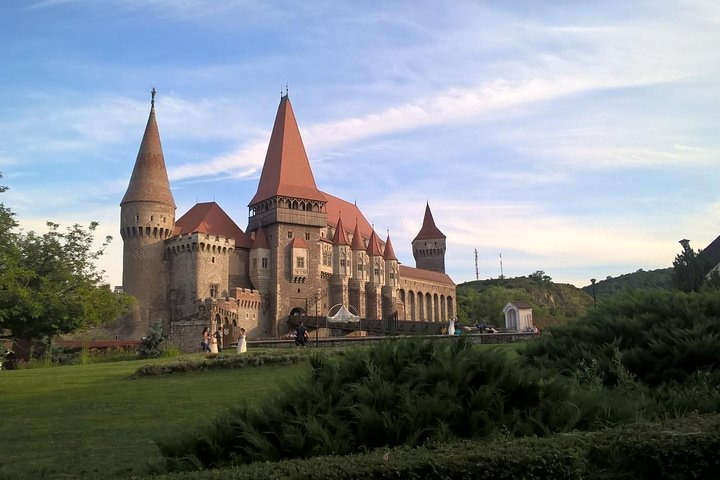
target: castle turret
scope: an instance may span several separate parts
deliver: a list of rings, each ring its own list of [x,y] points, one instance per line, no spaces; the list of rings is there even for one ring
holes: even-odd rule
[[[154,104],[155,91],[153,88],[150,113],[127,190],[121,202],[121,236],[123,240],[123,289],[125,293],[134,296],[136,300],[132,317],[132,323],[126,334],[131,337],[138,337],[145,334],[150,324],[159,321],[166,323],[167,267],[164,257],[164,241],[172,234],[174,227],[176,206],[171,192],[156,120]]]
[[[277,335],[279,322],[293,312],[306,311],[306,301],[322,290],[320,259],[321,230],[327,227],[326,198],[317,188],[288,94],[281,97],[256,193],[248,205],[250,212],[247,229],[251,231],[263,226],[271,249],[271,261],[268,294],[271,299],[270,304],[271,335]]]
[[[381,289],[385,282],[385,264],[379,239],[374,230],[373,230],[369,240],[366,252],[368,258],[369,278],[366,287],[367,318],[380,318],[382,313],[380,299]]]
[[[428,203],[426,208],[422,226],[420,231],[412,242],[413,253],[416,263],[417,268],[441,273],[445,273],[445,263],[446,237],[436,226]]]
[[[267,294],[270,277],[270,257],[271,251],[262,226],[256,232],[250,252],[250,278],[254,288],[264,294]]]
[[[387,319],[397,311],[396,304],[397,291],[399,286],[399,263],[394,251],[390,237],[388,232],[383,254],[383,258],[385,263],[385,284],[382,288],[382,310],[383,318]]]
[[[365,299],[365,287],[368,277],[367,277],[369,269],[366,256],[366,247],[362,239],[358,222],[356,219],[356,224],[353,233],[351,245],[352,263],[352,275],[348,283],[349,287],[349,304],[353,307],[357,309],[361,316],[365,315],[366,308]]]
[[[341,218],[339,218],[337,223],[333,240],[333,274],[330,280],[331,292],[331,304],[339,304],[348,305],[348,281],[352,274],[353,268],[351,247],[346,234]]]

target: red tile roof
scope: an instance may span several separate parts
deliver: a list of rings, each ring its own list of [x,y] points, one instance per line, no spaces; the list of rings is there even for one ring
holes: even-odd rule
[[[164,204],[175,208],[176,206],[171,192],[156,120],[155,112],[153,103],[140,147],[132,173],[128,188],[122,200],[120,205],[130,202],[155,202]]]
[[[341,218],[339,218],[336,226],[335,233],[333,240],[333,245],[350,245],[350,244],[347,238],[346,233],[343,226]]]
[[[352,243],[351,246],[352,250],[365,250],[365,246],[359,229],[359,224],[356,220],[355,230],[354,228]]]
[[[303,239],[298,236],[295,236],[292,241],[291,244],[291,248],[299,248],[308,249],[308,247],[307,243]]]
[[[251,249],[261,248],[266,249],[270,249],[269,242],[268,244],[267,238],[262,227],[260,227],[256,232],[253,241]]]
[[[368,246],[366,251],[369,256],[382,256],[382,251],[380,245],[379,239],[373,230],[368,243]]]
[[[373,229],[372,227],[356,204],[344,200],[326,192],[322,192],[327,199],[326,208],[328,225],[334,227],[341,217],[346,219],[355,219],[359,227],[361,235],[367,239],[371,236]]]
[[[281,98],[257,190],[249,205],[252,205],[275,196],[283,196],[322,201],[327,200],[317,188],[289,98],[287,95]]]
[[[388,233],[387,239],[385,244],[384,255],[383,255],[385,260],[392,260],[396,261],[398,260],[396,256]]]
[[[442,239],[447,238],[436,226],[431,212],[428,203],[426,207],[423,223],[420,231],[417,235],[413,241],[417,240]]]
[[[455,285],[451,278],[447,274],[400,265],[399,268],[400,275],[402,279],[414,279],[434,282],[453,286]]]
[[[250,248],[251,242],[249,238],[222,209],[216,202],[206,202],[204,203],[198,203],[176,221],[174,233],[176,235],[187,234],[196,232],[224,236],[235,240],[236,247],[241,248]]]

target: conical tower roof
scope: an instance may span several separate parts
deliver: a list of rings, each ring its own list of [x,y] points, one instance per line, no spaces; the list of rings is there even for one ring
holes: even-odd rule
[[[387,239],[385,244],[384,255],[384,259],[387,260],[392,260],[396,261],[398,260],[395,254],[390,238],[389,233],[388,234]]]
[[[358,222],[356,221],[355,229],[354,229],[352,242],[351,246],[352,250],[365,250],[365,246],[362,239]]]
[[[351,245],[347,238],[342,222],[341,218],[339,218],[337,224],[333,240],[333,245]]]
[[[445,239],[446,237],[436,226],[428,203],[427,202],[422,226],[419,232],[413,241],[420,240],[441,239]]]
[[[326,202],[326,198],[317,188],[295,117],[288,95],[281,98],[256,194],[248,205],[252,205],[275,196],[284,196]]]
[[[155,90],[153,88],[150,113],[143,137],[127,190],[121,202],[121,206],[129,202],[152,202],[161,203],[175,208],[176,206],[171,192],[156,120],[154,105]]]
[[[380,247],[380,243],[377,235],[374,230],[373,231],[369,240],[367,249],[366,253],[370,256],[382,256],[382,251]]]

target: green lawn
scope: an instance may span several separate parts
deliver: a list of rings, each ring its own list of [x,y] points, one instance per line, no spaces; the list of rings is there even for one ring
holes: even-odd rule
[[[274,389],[306,372],[308,368],[306,364],[208,372],[199,372],[133,379],[129,378],[139,366],[150,363],[144,360],[76,366],[43,368],[0,372],[0,478],[91,478],[126,477],[133,474],[143,474],[160,462],[159,451],[152,440],[172,437],[211,421],[219,412],[234,405],[257,402],[267,397]]]

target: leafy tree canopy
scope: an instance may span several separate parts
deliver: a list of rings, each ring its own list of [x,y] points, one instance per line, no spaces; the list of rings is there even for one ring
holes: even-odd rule
[[[48,222],[48,232],[41,235],[34,232],[15,231],[18,225],[11,210],[0,203],[0,331],[9,331],[14,337],[29,338],[46,337],[86,329],[114,319],[126,310],[129,303],[127,297],[113,293],[103,279],[104,272],[98,269],[95,264],[111,241],[111,237],[106,237],[100,248],[96,250],[94,234],[99,223],[93,222],[86,228],[76,224],[61,231],[59,224]]]
[[[704,287],[715,283],[713,278],[708,279],[706,276],[713,266],[710,264],[705,256],[701,255],[701,251],[695,251],[688,243],[683,245],[683,251],[676,255],[673,265],[673,275],[672,279],[674,288],[686,292],[695,292],[699,291]]]

